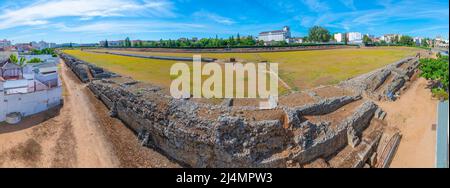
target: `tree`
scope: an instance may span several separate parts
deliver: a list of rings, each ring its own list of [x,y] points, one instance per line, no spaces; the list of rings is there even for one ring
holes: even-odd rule
[[[309,29],[308,39],[312,42],[326,42],[330,41],[331,37],[330,32],[326,29],[322,27],[318,26],[315,26]]]
[[[391,43],[396,44],[398,44],[400,39],[399,40],[399,36],[397,35],[395,35],[392,40]]]
[[[18,59],[16,55],[12,54],[11,54],[9,58],[10,62],[16,64],[18,63]]]
[[[241,41],[240,35],[238,32],[236,39],[236,44],[239,45],[240,45]]]
[[[363,41],[364,45],[368,45],[368,44],[372,43],[372,39],[367,35],[364,35],[363,37]]]
[[[404,36],[401,36],[398,42],[399,44],[408,46],[412,46],[414,45],[414,41],[412,37],[406,35],[402,35]]]
[[[10,58],[11,63],[15,64],[19,66],[20,66],[21,70],[22,73],[23,71],[23,67],[25,67],[26,63],[26,59],[23,57],[22,57],[19,59],[15,54],[11,54],[9,60]]]
[[[109,47],[108,40],[105,40],[105,42],[104,47],[107,48]]]
[[[428,41],[429,40],[425,38],[421,40],[421,46],[424,47],[429,47]]]
[[[131,47],[132,46],[131,43],[130,39],[128,36],[125,40],[125,44],[124,42],[125,47]]]

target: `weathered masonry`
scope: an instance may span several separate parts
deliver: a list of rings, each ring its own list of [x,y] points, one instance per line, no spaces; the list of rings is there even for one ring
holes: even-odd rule
[[[89,82],[88,87],[110,110],[111,115],[120,119],[133,131],[144,145],[157,148],[168,156],[190,167],[384,167],[388,165],[400,139],[398,130],[387,125],[383,119],[388,115],[372,101],[362,97],[361,93],[355,92],[351,89],[334,86],[319,87],[308,91],[294,93],[280,98],[278,108],[271,110],[261,110],[257,108],[258,101],[247,99],[225,100],[220,106],[198,99],[183,100],[170,97],[164,89],[111,73],[88,63],[80,61],[68,55],[60,54],[66,63],[84,82]],[[94,68],[104,76],[100,78],[90,74]],[[411,64],[412,60],[404,63]]]

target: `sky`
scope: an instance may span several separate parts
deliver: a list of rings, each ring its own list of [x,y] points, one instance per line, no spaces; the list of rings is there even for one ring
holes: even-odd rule
[[[27,42],[44,40],[48,42],[63,43],[91,43],[106,39],[111,40],[122,40],[127,37],[146,40],[173,39],[184,37],[228,37],[235,34],[257,36],[259,32],[281,29],[285,25],[291,27],[292,35],[299,37],[307,35],[309,28],[315,25],[323,26],[332,32],[358,32],[371,34],[377,36],[384,34],[395,33],[424,37],[432,37],[441,36],[448,39],[449,33],[449,0],[375,0],[371,1],[361,0],[191,0],[19,0],[0,0],[0,39],[7,39],[15,43]]]

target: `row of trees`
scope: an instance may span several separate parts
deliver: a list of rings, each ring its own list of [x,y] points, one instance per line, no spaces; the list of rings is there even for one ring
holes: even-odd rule
[[[128,37],[122,43],[123,47],[157,47],[180,48],[184,48],[193,47],[198,48],[223,47],[256,46],[263,46],[265,42],[256,40],[253,36],[249,36],[241,37],[238,33],[237,36],[232,36],[227,39],[218,38],[217,36],[214,38],[204,38],[199,40],[195,39],[190,39],[186,38],[175,40],[170,40],[172,39],[167,40],[153,41],[136,41],[132,42]],[[109,47],[108,41],[106,40],[102,47]],[[280,45],[284,45],[281,42]]]
[[[214,38],[205,38],[198,40],[185,38],[176,40],[172,40],[148,41],[138,41],[132,42],[128,36],[122,43],[123,47],[155,47],[178,48],[198,48],[231,47],[243,47],[264,46],[266,42],[257,39],[252,36],[241,37],[238,33],[236,37],[232,36],[227,39],[218,38],[217,36]],[[308,35],[302,39],[306,43],[316,44],[319,43],[327,43],[334,39],[330,32],[326,28],[319,26],[313,26],[308,30]],[[368,35],[364,35],[362,40],[365,45],[372,45],[379,46],[392,45],[415,46],[415,42],[412,37],[405,35],[400,37],[398,36],[394,37],[389,45],[386,41],[374,42]],[[276,46],[287,46],[291,45],[284,41],[277,42],[273,41],[269,45]],[[423,47],[428,47],[428,39],[423,39],[421,43]],[[345,33],[343,37],[344,44],[348,44],[348,40]],[[107,39],[103,47],[109,47]]]
[[[186,38],[175,40],[171,40],[149,41],[138,41],[132,42],[128,36],[122,43],[122,47],[156,47],[179,48],[187,48],[191,47],[196,48],[203,48],[226,47],[243,47],[264,46],[265,42],[256,38],[252,36],[245,36],[243,37],[238,34],[235,36],[231,36],[226,39],[216,37],[214,38],[204,38],[199,40]],[[326,29],[319,26],[315,26],[309,29],[309,33],[307,37],[304,37],[303,41],[311,43],[318,43],[329,42],[332,38],[330,32]],[[276,46],[290,46],[286,41],[274,41],[269,45]],[[109,48],[109,44],[106,39],[103,47]]]

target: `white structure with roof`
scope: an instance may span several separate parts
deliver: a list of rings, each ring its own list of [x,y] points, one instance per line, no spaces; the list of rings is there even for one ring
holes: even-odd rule
[[[335,41],[340,43],[341,42],[345,42],[344,39],[344,34],[340,33],[336,33],[335,35],[334,33],[334,40],[337,40]]]
[[[349,42],[352,43],[362,43],[363,35],[361,33],[357,32],[349,32],[348,34],[347,32],[347,37]]]
[[[4,76],[0,76],[0,122],[5,121],[8,114],[18,113],[22,116],[27,116],[39,113],[49,109],[50,108],[60,105],[62,97],[62,93],[61,82],[58,73],[57,62],[45,61],[42,63],[32,64],[28,64],[24,67],[18,67],[22,70],[17,72],[18,66],[7,61],[0,62],[0,70]],[[31,55],[30,58],[34,58]]]
[[[258,39],[263,41],[266,42],[273,42],[273,41],[277,42],[281,41],[285,41],[289,43],[289,39],[291,38],[291,34],[290,29],[288,26],[284,26],[282,30],[271,31],[263,32],[260,33]]]

